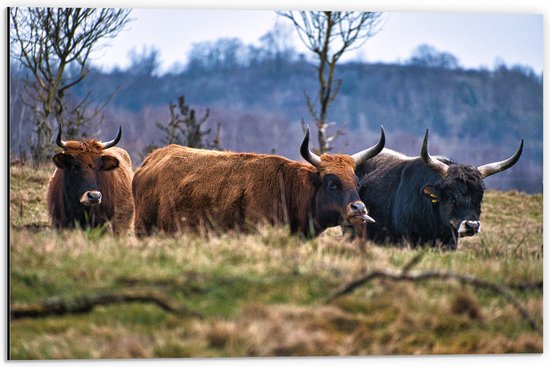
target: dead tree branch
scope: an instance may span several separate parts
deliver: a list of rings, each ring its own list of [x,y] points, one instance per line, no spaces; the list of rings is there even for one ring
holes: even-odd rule
[[[332,136],[327,130],[329,107],[334,101],[340,90],[343,81],[335,78],[335,70],[337,64],[344,53],[361,47],[366,41],[377,33],[380,28],[381,13],[370,12],[312,11],[276,11],[279,15],[291,21],[302,42],[315,56],[318,62],[316,66],[319,87],[315,103],[305,91],[306,103],[311,116],[315,119],[318,130],[319,153],[328,153],[332,148],[331,142],[343,134],[339,128]]]
[[[414,256],[405,264],[401,270],[401,275],[404,275],[408,273],[417,265],[418,265],[424,256],[424,252],[419,252],[418,254]]]
[[[213,143],[209,143],[205,137],[209,136],[211,132],[211,128],[203,130],[203,126],[207,121],[210,115],[210,110],[207,108],[202,118],[198,118],[195,110],[185,103],[185,95],[179,96],[177,105],[171,102],[169,106],[170,112],[170,120],[167,125],[157,121],[156,126],[165,133],[165,137],[161,140],[164,145],[177,144],[194,148],[220,149],[220,123],[218,127],[217,135]],[[179,112],[175,110],[177,106]]]
[[[522,291],[527,291],[537,289],[542,291],[543,289],[543,281],[541,280],[539,281],[521,283],[507,284],[508,288],[517,290]]]
[[[23,97],[35,112],[33,121],[36,128],[36,143],[31,147],[36,161],[43,161],[52,154],[51,144],[54,122],[66,128],[63,124],[71,124],[70,128],[78,129],[94,117],[85,113],[84,108],[87,104],[86,99],[81,103],[75,102],[76,106],[72,111],[66,99],[70,96],[77,97],[69,92],[90,73],[89,63],[92,52],[106,46],[107,42],[100,42],[116,37],[129,21],[130,9],[60,8],[15,8],[9,8],[10,36],[10,57],[29,72]]]
[[[509,287],[496,283],[473,277],[452,272],[436,271],[428,271],[412,273],[409,271],[412,265],[417,264],[420,259],[413,258],[402,271],[396,272],[392,271],[376,270],[368,272],[342,285],[331,294],[324,302],[326,304],[331,302],[337,298],[349,293],[357,288],[370,282],[375,279],[387,279],[393,281],[408,281],[417,282],[431,280],[453,280],[463,284],[471,285],[477,288],[484,288],[489,290],[504,297],[505,300],[513,306],[528,323],[532,329],[542,335],[542,329],[531,316],[528,311],[517,299],[512,293]]]
[[[142,303],[151,303],[156,305],[167,312],[182,315],[198,317],[202,317],[201,314],[178,305],[174,303],[164,295],[158,292],[150,291],[121,291],[123,292],[86,296],[82,296],[69,299],[57,299],[47,300],[41,303],[21,305],[12,305],[10,308],[10,315],[12,319],[23,318],[35,318],[53,315],[59,315],[85,313],[90,312],[94,307],[99,306],[113,304],[123,304],[139,302]]]

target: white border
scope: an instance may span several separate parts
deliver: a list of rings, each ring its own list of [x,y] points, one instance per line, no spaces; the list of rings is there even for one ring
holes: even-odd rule
[[[213,0],[150,1],[152,0],[116,1],[99,0],[92,3],[96,7],[157,8],[233,9],[292,9],[325,10],[329,9],[348,10],[432,12],[534,13],[547,15],[549,1],[533,0],[449,0],[445,1],[427,0],[406,1],[402,0],[304,0],[298,1],[282,0],[278,1],[272,0],[255,1],[249,0],[233,0],[229,1]],[[544,355],[462,356],[426,356],[358,357],[301,358],[197,359],[109,361],[118,365],[151,364],[197,366],[216,366],[227,365],[250,366],[326,366],[340,364],[347,366],[385,366],[392,365],[412,367],[417,366],[458,366],[463,367],[465,363],[472,364],[487,364],[503,366],[515,366],[522,363],[531,366],[550,365],[549,335],[544,338]],[[5,7],[0,22],[3,30],[0,41],[4,54],[1,62],[3,67],[2,79],[1,104],[4,115],[4,125],[0,132],[2,144],[0,166],[2,177],[0,192],[0,200],[2,207],[0,218],[2,238],[6,238],[7,220],[7,158],[6,155],[6,116],[7,112],[6,79],[6,17],[7,11]],[[85,6],[81,1],[7,1],[4,6]],[[4,337],[6,330],[6,276],[1,284],[2,304],[2,328]],[[3,275],[8,274],[5,268],[8,244],[4,243],[1,262]],[[89,362],[66,361],[61,364],[67,366],[106,362]],[[6,359],[7,344],[4,340],[1,351],[3,365]],[[10,362],[11,365],[29,365],[37,362]],[[545,81],[544,86],[545,103],[549,95]],[[548,129],[544,129],[544,141],[547,142]],[[547,39],[547,28],[544,24],[544,39]],[[544,207],[548,207],[548,199],[544,198]],[[544,57],[546,65],[546,43],[545,43]],[[46,364],[56,364],[60,361],[51,361]],[[545,163],[544,176],[546,176],[547,168]],[[544,115],[545,122],[547,113],[545,108]],[[546,162],[547,154],[545,149],[544,156]],[[549,307],[545,301],[545,310]],[[545,214],[545,228],[547,223]]]

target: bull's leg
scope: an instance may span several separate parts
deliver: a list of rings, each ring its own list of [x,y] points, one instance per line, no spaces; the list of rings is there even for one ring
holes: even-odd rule
[[[349,225],[341,225],[340,227],[342,231],[342,235],[345,237],[351,239],[349,240],[353,240],[356,236],[355,230],[353,226]]]
[[[134,223],[133,230],[134,228],[134,233],[137,237],[141,237],[146,236],[151,234],[152,229],[152,225],[147,223],[142,216],[136,214],[135,218],[134,219]]]
[[[128,202],[116,208],[115,209],[115,213],[112,222],[112,233],[115,235],[123,235],[127,233],[131,230],[132,224],[134,221],[134,209],[133,202]]]
[[[341,225],[342,232],[343,236],[347,238],[358,245],[358,246],[361,251],[365,251],[366,247],[366,243],[368,238],[367,233],[367,223],[354,223],[356,224]]]
[[[367,237],[367,224],[365,223],[358,223],[353,225],[354,230],[355,234],[355,238],[354,240],[358,245],[359,248],[363,253],[366,249]]]

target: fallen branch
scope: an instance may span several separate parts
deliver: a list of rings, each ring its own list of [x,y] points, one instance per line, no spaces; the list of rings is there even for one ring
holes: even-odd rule
[[[177,305],[160,293],[149,291],[124,291],[116,293],[77,297],[70,299],[63,299],[47,300],[39,304],[13,305],[10,308],[10,314],[12,319],[28,317],[32,318],[43,317],[53,315],[60,315],[82,313],[90,312],[95,306],[114,304],[124,304],[137,302],[146,303],[152,303],[166,311],[175,314],[202,317],[199,313]]]
[[[511,289],[514,289],[522,291],[527,291],[535,289],[536,290],[543,290],[543,281],[541,280],[539,281],[531,282],[508,284],[507,287]]]
[[[394,281],[420,281],[437,279],[444,280],[454,280],[464,284],[468,284],[480,288],[485,288],[503,296],[510,304],[515,307],[523,318],[528,322],[532,329],[542,335],[542,329],[530,315],[527,309],[521,305],[521,304],[512,293],[509,288],[502,285],[473,277],[474,276],[463,275],[451,272],[431,271],[412,273],[408,271],[393,272],[377,270],[366,273],[349,282],[344,284],[334,291],[324,302],[326,304],[343,295],[350,293],[358,287],[378,278],[388,279]]]
[[[404,275],[408,273],[418,264],[419,264],[422,259],[424,255],[423,251],[418,253],[418,254],[414,256],[405,264],[401,270],[401,275]]]

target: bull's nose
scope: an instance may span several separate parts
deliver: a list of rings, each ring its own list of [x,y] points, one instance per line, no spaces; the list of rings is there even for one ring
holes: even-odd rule
[[[87,193],[87,197],[88,201],[93,202],[100,201],[102,197],[102,194],[98,191],[90,191],[88,192]]]
[[[474,235],[480,231],[480,222],[475,220],[465,220],[463,221],[462,221],[458,229],[458,235],[461,237],[469,236],[473,236]]]
[[[361,202],[355,202],[351,204],[350,205],[351,209],[355,212],[365,212],[366,210],[366,206]]]
[[[465,222],[466,226],[472,229],[477,230],[478,230],[480,226],[480,222],[478,221],[474,221],[470,220]]]
[[[88,191],[83,194],[80,200],[81,204],[88,206],[92,206],[97,205],[101,203],[102,196],[101,192],[95,190],[93,191]]]
[[[358,222],[365,223],[363,222],[373,223],[376,221],[369,216],[366,207],[363,202],[357,201],[349,204],[347,212],[347,219],[352,222]]]

